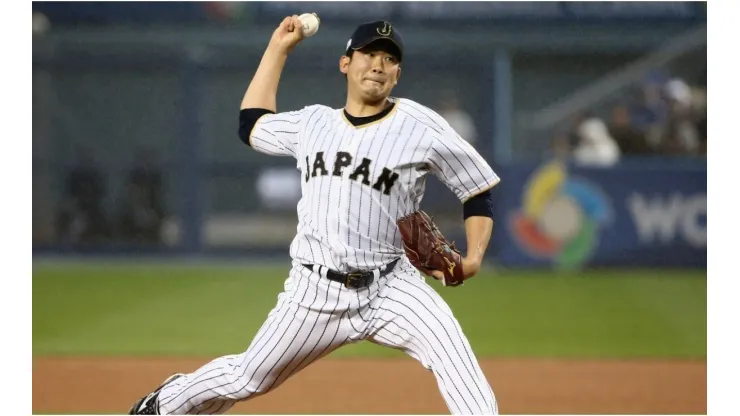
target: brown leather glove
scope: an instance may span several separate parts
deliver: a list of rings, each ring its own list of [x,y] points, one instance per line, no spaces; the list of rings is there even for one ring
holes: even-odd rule
[[[417,211],[401,218],[397,222],[403,241],[406,254],[412,264],[418,269],[424,273],[431,276],[430,270],[440,270],[444,275],[442,282],[444,286],[458,286],[465,280],[462,265],[462,255],[455,245],[447,240],[429,216],[424,211]]]

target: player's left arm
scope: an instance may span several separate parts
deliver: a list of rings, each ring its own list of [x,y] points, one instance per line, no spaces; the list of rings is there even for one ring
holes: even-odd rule
[[[470,216],[465,219],[465,229],[467,245],[467,251],[466,255],[462,260],[464,274],[466,278],[474,276],[480,269],[486,249],[487,249],[492,234],[494,222],[492,210],[489,214],[484,216],[478,215]]]
[[[463,274],[466,279],[475,275],[479,272],[482,262],[492,234],[494,224],[490,190],[488,190],[465,202],[463,207],[466,239],[467,245],[467,253],[462,259],[462,264]],[[435,270],[430,272],[436,279],[444,279],[444,274],[440,271]]]
[[[431,170],[462,202],[467,246],[467,252],[462,261],[465,278],[475,275],[479,270],[493,231],[494,216],[490,190],[499,183],[500,179],[487,162],[468,142],[463,139],[446,123],[442,121],[441,131],[434,137],[434,141],[429,153],[429,159]]]

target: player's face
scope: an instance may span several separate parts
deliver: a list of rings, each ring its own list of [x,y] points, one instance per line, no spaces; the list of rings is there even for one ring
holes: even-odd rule
[[[374,102],[382,100],[389,96],[400,76],[400,63],[395,55],[382,43],[376,42],[363,49],[354,52],[351,58],[344,56],[340,61],[340,70],[347,75],[348,87],[351,94],[358,94],[363,101]]]

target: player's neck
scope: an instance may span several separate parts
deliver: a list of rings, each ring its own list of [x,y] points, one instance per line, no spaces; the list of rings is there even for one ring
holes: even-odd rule
[[[376,103],[370,103],[348,98],[344,109],[346,112],[355,117],[366,117],[375,115],[381,112],[391,105],[392,103],[386,98]]]

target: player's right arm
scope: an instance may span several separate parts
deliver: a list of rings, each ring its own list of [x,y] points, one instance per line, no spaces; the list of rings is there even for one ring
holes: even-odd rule
[[[241,103],[240,112],[239,135],[242,141],[260,152],[275,155],[288,155],[295,156],[295,151],[299,130],[301,111],[277,113],[276,95],[279,82],[288,54],[304,37],[301,23],[295,14],[284,19],[274,32],[266,49],[256,72],[249,85]]]

